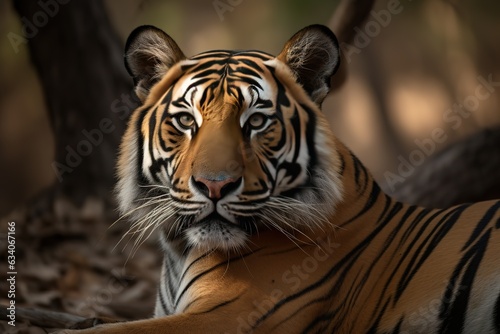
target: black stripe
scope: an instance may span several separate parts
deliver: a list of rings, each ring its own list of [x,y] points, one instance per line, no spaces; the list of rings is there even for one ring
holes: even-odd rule
[[[228,50],[208,50],[210,51],[205,51],[198,54],[192,57],[191,59],[196,60],[201,59],[212,58],[226,58],[232,55],[233,53],[232,51]]]
[[[196,85],[201,85],[201,84],[210,80],[213,80],[210,76],[214,74],[218,76],[219,77],[224,75],[224,66],[220,69],[209,68],[202,70],[204,71],[199,72],[192,77],[194,83],[187,88],[186,91],[188,91],[191,86]],[[200,80],[195,80],[198,79]]]
[[[308,168],[308,172],[314,173],[314,170],[317,164],[317,156],[315,139],[316,135],[316,125],[317,125],[315,113],[305,105],[301,104],[302,109],[307,112],[308,118],[305,131],[306,135],[306,139],[309,157]]]
[[[166,252],[164,256],[165,261],[164,264],[165,266],[166,264],[167,268],[175,268],[176,264],[176,262],[178,262],[181,260],[177,256],[173,257],[171,255],[175,254],[173,253]],[[169,270],[171,273],[170,277],[174,278],[172,279],[178,280],[181,273],[175,270]],[[167,233],[164,229],[163,231],[165,238]]]
[[[215,310],[227,305],[229,305],[240,299],[240,298],[242,294],[239,295],[231,299],[220,303],[216,305],[211,308],[204,311],[203,312],[195,313],[193,314],[200,314],[213,312]]]
[[[197,89],[198,86],[205,84],[205,83],[210,81],[214,81],[209,87],[216,87],[219,85],[219,81],[215,81],[214,80],[214,79],[207,77],[203,77],[199,79],[195,81],[194,81],[189,85],[185,88],[185,91],[183,97],[181,97],[185,99],[185,94],[186,96],[188,92],[193,89]],[[187,103],[187,104],[189,107],[191,103]]]
[[[293,113],[289,120],[293,130],[294,140],[295,145],[294,146],[294,152],[292,160],[292,163],[296,161],[299,155],[301,147],[301,124],[299,114],[297,108],[294,108]]]
[[[339,154],[340,164],[339,173],[340,175],[344,174],[345,168],[346,163],[344,158],[343,155]]]
[[[432,222],[432,226],[434,226],[430,232],[425,233],[426,237],[424,239],[416,249],[412,251],[413,255],[409,263],[405,268],[404,272],[398,284],[396,292],[395,302],[397,302],[410,283],[414,276],[420,269],[437,246],[450,230],[457,221],[462,213],[469,205],[462,205],[447,212],[444,217],[437,222],[433,221]],[[413,249],[413,246],[419,236],[416,236],[409,249]],[[422,226],[419,234],[423,233],[427,226]],[[425,223],[431,223],[429,220]]]
[[[398,323],[390,333],[387,334],[399,334],[401,332],[401,328],[402,324],[404,318],[402,317],[401,317]]]
[[[493,325],[497,334],[500,333],[500,294],[499,294],[496,301],[493,314]]]
[[[239,66],[234,69],[235,70],[230,70],[230,75],[238,76],[239,77],[243,80],[244,80],[249,76],[254,77],[261,78],[261,76],[258,71],[256,71],[253,69],[249,67],[243,66]],[[263,87],[262,87],[259,82],[256,86],[262,90],[263,90]],[[242,75],[244,76],[242,78],[241,74]]]
[[[172,146],[167,146],[167,145],[163,137],[163,130],[161,124],[165,124],[172,129],[177,129],[172,122],[171,114],[170,116],[169,112],[169,103],[166,103],[163,112],[161,116],[161,123],[158,127],[158,135],[160,146],[164,152],[169,153],[175,148]],[[176,137],[181,133],[175,133],[168,129],[168,135]],[[166,99],[168,96],[168,101],[172,100],[171,99],[172,89],[167,94]],[[176,141],[169,137],[169,143],[175,145]]]
[[[148,134],[149,144],[148,148],[148,152],[152,161],[152,163],[149,168],[151,175],[156,182],[161,182],[156,174],[161,171],[161,164],[160,159],[155,161],[154,152],[154,143],[156,124],[156,120],[158,107],[155,107],[153,111],[150,113],[149,118],[148,130],[149,130]]]
[[[317,301],[322,301],[331,300],[337,293],[347,276],[348,272],[352,271],[355,262],[362,252],[366,250],[373,239],[379,234],[383,227],[389,226],[393,220],[395,215],[397,215],[403,206],[400,202],[395,202],[391,209],[385,217],[385,213],[378,218],[381,222],[377,222],[377,229],[360,244],[358,246],[359,250],[356,252],[352,252],[341,261],[344,261],[347,257],[349,262],[348,262],[340,275],[339,279],[331,289],[328,294],[324,294],[324,296]],[[340,318],[335,321],[340,328],[342,323],[341,319],[348,316],[348,310],[353,309],[349,305],[354,304],[360,292],[360,290],[369,279],[376,263],[372,263],[372,264],[362,277],[361,282],[357,282],[359,277],[357,274],[355,279],[351,283],[351,291],[346,292],[349,297],[350,301],[345,301],[341,303],[340,313],[336,318]],[[407,218],[415,209],[415,207],[408,207],[407,211],[400,220],[400,225],[403,225]],[[382,317],[388,304],[389,300],[387,300],[384,306],[379,313],[377,317]],[[375,262],[376,262],[384,256],[384,250],[379,255]],[[392,203],[391,198],[386,198],[387,202]],[[386,208],[384,212],[388,212]]]
[[[283,118],[283,115],[281,110],[281,106],[288,107],[291,105],[289,99],[287,95],[287,90],[278,78],[276,77],[274,68],[269,66],[266,66],[272,75],[274,80],[277,87],[276,98],[277,104],[277,108],[276,113],[277,113],[279,117]]]
[[[216,65],[218,65],[223,66],[227,64],[228,55],[226,56],[225,56],[221,59],[215,59],[198,63],[198,64],[187,71],[190,74],[208,69]]]
[[[158,295],[160,300],[160,304],[163,310],[164,314],[168,314],[170,313],[167,307],[162,291],[161,284],[160,287],[158,289]]]
[[[286,143],[287,139],[286,135],[286,131],[281,131],[281,135],[279,139],[276,144],[277,145],[271,146],[269,146],[269,150],[271,150],[271,152],[272,156],[276,156],[276,152],[280,150]],[[282,119],[281,119],[277,117],[271,116],[273,122],[277,122],[281,128],[285,128],[285,126]],[[266,132],[266,135],[268,131],[269,133],[274,136],[273,130],[274,128],[274,124],[272,124]],[[274,166],[277,163],[273,163]]]
[[[370,194],[362,210],[358,212],[355,216],[346,221],[339,226],[344,227],[349,224],[356,220],[363,215],[369,211],[375,204],[376,203],[381,192],[380,188],[376,182],[372,182],[372,189]]]
[[[367,332],[367,334],[377,334],[379,325],[382,318],[389,304],[389,300],[387,300],[381,309],[381,313],[380,311],[379,313],[373,324]]]
[[[167,284],[168,291],[170,295],[170,301],[171,299],[172,301],[175,296],[176,289],[174,285],[174,280],[177,281],[179,272],[178,274],[173,270],[167,270],[168,276],[167,282],[163,281],[165,282],[162,283]],[[170,257],[167,255],[165,255],[165,262],[164,264],[165,268],[170,268],[172,267],[172,263],[168,263],[169,260],[166,259]]]
[[[241,260],[261,250],[262,249],[257,249],[245,254],[236,256],[231,258],[227,261],[224,261],[198,274],[191,278],[191,279],[186,285],[179,295],[177,297],[175,303],[175,307],[176,309],[179,302],[180,302],[183,296],[187,291],[197,280],[221,267],[226,266],[231,262]],[[184,273],[183,276],[184,278]],[[182,283],[182,278],[181,281]]]
[[[239,59],[241,62],[257,71],[262,74],[264,73],[264,71],[259,64],[258,64],[252,60],[251,59],[247,59],[243,58],[244,59]]]
[[[243,51],[234,51],[234,56],[245,56],[258,58],[265,61],[268,60],[275,58],[274,57],[274,56],[265,52],[258,50],[247,50]]]
[[[395,227],[391,232],[387,238],[385,242],[384,248],[388,248],[395,238],[395,237],[399,232],[402,228],[402,227],[406,225],[410,216],[416,211],[417,207],[412,205],[413,206],[408,206],[404,214],[397,225]]]
[[[276,178],[275,180],[274,176],[269,170],[266,165],[263,161],[259,159],[259,164],[262,170],[266,175],[267,180],[271,181],[273,183],[272,188],[274,189],[276,182]],[[262,180],[261,184],[262,186],[262,181],[265,185],[266,184],[264,180],[260,179],[259,180],[259,181]]]
[[[396,234],[391,233],[379,253],[373,261],[371,261],[369,268],[365,270],[363,275],[358,283],[358,274],[352,282],[351,289],[348,294],[350,301],[346,304],[344,301],[344,309],[347,310],[353,309],[366,283],[373,277],[372,272],[379,261],[387,256],[386,251],[394,239]],[[403,207],[403,203],[397,202],[393,203],[391,197],[386,197],[386,204],[382,215],[378,219],[376,225],[389,226],[390,223],[394,221],[394,217],[400,212]],[[399,226],[403,225],[406,221],[407,217],[413,212],[410,207],[399,221]],[[388,210],[390,204],[393,204],[389,212]],[[387,212],[387,215],[384,213]]]
[[[263,256],[270,256],[274,255],[283,254],[295,251],[298,249],[297,246],[294,246],[287,249],[277,251],[273,252],[271,252],[263,254]]]
[[[356,190],[360,191],[359,190],[359,181],[360,169],[359,165],[358,160],[355,155],[351,152],[350,151],[350,155],[353,163],[354,171],[354,178],[356,185]]]
[[[356,189],[358,193],[363,193],[366,189],[369,180],[367,171],[366,169],[359,159],[351,152],[350,153],[353,162],[354,172],[354,177],[356,185]]]
[[[172,88],[169,88],[169,89],[162,100],[161,104],[166,106],[164,110],[161,118],[161,122],[162,122],[169,116],[168,113],[170,103],[171,103],[175,104],[176,102],[176,101],[172,101]],[[178,100],[177,103],[179,103],[179,101]]]
[[[240,86],[232,86],[228,87],[228,94],[233,97],[236,98],[237,98],[237,103],[236,107],[239,109],[243,106],[244,102],[244,97],[242,93],[241,94],[241,90]]]
[[[265,194],[268,190],[268,187],[266,183],[263,179],[259,179],[259,184],[262,188],[258,190],[246,191],[242,192],[241,196],[257,196]],[[263,199],[255,200],[253,199],[248,201],[242,202],[237,202],[237,204],[248,204],[250,205],[256,203],[261,203],[265,202],[269,199],[267,198],[261,198]]]
[[[250,77],[237,77],[239,76],[234,77],[230,76],[232,77],[228,77],[226,81],[227,81],[228,85],[236,85],[240,84],[240,80],[241,81],[245,82],[251,85],[253,85],[262,89],[262,88],[259,82],[256,80]]]
[[[417,227],[420,226],[420,223],[428,214],[433,213],[429,221],[432,220],[440,214],[445,211],[440,209],[436,210],[434,209],[420,208],[420,212],[410,224],[410,226],[406,228],[404,233],[400,240],[399,245],[398,243],[398,248],[401,248],[407,241],[410,236]]]
[[[334,275],[338,275],[339,278],[326,294],[322,293],[324,297],[319,298],[322,300],[333,298],[342,286],[347,276],[359,257],[366,249],[377,235],[385,228],[387,224],[378,224],[374,230],[369,235],[344,257],[338,261],[336,265],[334,266],[318,280],[301,290],[280,300],[273,308],[259,318],[252,327],[253,330],[260,325],[260,324],[285,305],[319,288],[328,282]]]
[[[500,200],[493,205],[493,206],[489,208],[485,214],[477,224],[469,239],[465,244],[462,249],[463,252],[466,249],[478,238],[481,233],[488,225],[500,207]]]
[[[184,72],[188,71],[189,70],[195,66],[197,65],[195,64],[184,64],[182,65],[181,66],[181,71]]]
[[[246,64],[241,65],[243,64],[238,63],[239,66],[235,67],[235,68],[230,70],[230,74],[235,76],[239,74],[241,74],[245,76],[249,76],[258,78],[262,78],[260,74],[257,70],[250,66],[245,66]],[[258,87],[262,89],[261,85]],[[261,69],[258,66],[257,69]]]
[[[142,170],[142,166],[144,158],[144,152],[143,148],[144,144],[144,140],[142,130],[142,124],[146,115],[149,111],[149,107],[145,107],[141,112],[139,117],[137,119],[135,126],[137,142],[137,174],[136,176],[138,185],[141,186],[147,185],[149,183]]]
[[[271,100],[265,99],[261,99],[263,98],[258,97],[255,103],[255,106],[259,108],[265,109],[269,109],[273,108],[273,101]]]
[[[380,293],[381,299],[379,299],[375,308],[375,312],[380,309],[379,316],[381,316],[384,310],[381,308],[381,304],[388,302],[383,299],[388,299],[392,296],[387,292],[389,286],[402,264],[410,253],[410,247],[401,257],[399,261],[389,277]],[[394,236],[396,235],[396,231],[399,231],[401,226],[403,226],[408,223],[409,216],[414,212],[414,206],[410,206],[405,213],[401,219],[399,224],[393,231]],[[411,225],[419,223],[426,214],[426,211],[421,211],[414,219]],[[396,248],[396,253],[400,253],[399,249],[402,247],[401,241]],[[433,216],[428,220],[433,220],[435,216]]]
[[[466,315],[473,284],[480,264],[486,251],[491,234],[491,228],[466,252],[455,268],[443,297],[441,305],[439,317],[442,321],[439,331],[440,334],[459,334],[463,332]],[[458,281],[461,276],[460,283]]]
[[[199,101],[199,105],[203,108],[206,108],[209,103],[213,101],[214,97],[213,90],[208,87],[207,88],[203,90],[202,94]]]
[[[172,100],[172,89],[169,89],[169,90],[165,96],[162,100],[161,104],[167,105],[168,107],[171,103],[174,107],[181,108],[189,108],[189,104],[185,97],[187,93],[188,89],[187,88],[183,95],[174,100]]]
[[[409,206],[405,212],[399,220],[399,222],[394,228],[389,235],[385,241],[383,249],[385,250],[396,240],[396,236],[407,223],[410,217],[415,211],[417,207],[415,206]],[[381,297],[378,301],[374,309],[374,313],[378,313],[380,318],[383,311],[381,308],[382,303],[386,303],[391,296],[391,295],[387,290],[395,275],[399,266],[403,262],[400,260],[396,269],[392,272],[390,276],[387,280],[383,288],[379,294]],[[400,247],[396,247],[396,251],[392,254],[391,259],[395,257],[393,256],[401,252],[397,249]],[[385,254],[383,250],[382,253],[378,255],[377,262]]]
[[[325,333],[325,327],[331,324],[334,316],[334,314],[330,312],[328,313],[323,313],[312,320],[308,325],[308,326],[301,332],[305,334],[308,333]],[[317,327],[321,325],[324,327],[320,328]]]
[[[182,282],[184,279],[186,275],[194,264],[195,264],[207,256],[211,252],[207,252],[199,256],[188,265],[184,270],[179,280],[179,282]]]

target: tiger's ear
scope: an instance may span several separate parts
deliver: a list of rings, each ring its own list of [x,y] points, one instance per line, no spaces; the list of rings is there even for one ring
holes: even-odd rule
[[[331,76],[335,73],[339,66],[340,62],[340,51],[337,39],[331,30],[325,26],[321,25],[311,25],[299,31],[287,42],[277,58],[288,65],[294,74],[297,82],[302,85],[313,101],[320,105],[328,93],[330,88],[330,82]]]
[[[133,79],[137,96],[143,101],[145,100],[151,87],[162,78],[165,73],[176,63],[186,58],[182,51],[176,43],[170,36],[160,29],[153,26],[140,26],[133,31],[128,38],[126,43],[124,56],[126,69]]]

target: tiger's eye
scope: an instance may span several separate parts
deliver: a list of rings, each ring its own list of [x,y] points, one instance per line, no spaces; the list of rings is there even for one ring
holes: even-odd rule
[[[265,124],[266,120],[266,116],[260,113],[253,113],[255,114],[251,115],[248,121],[248,123],[253,129],[257,129],[261,127]]]
[[[185,113],[183,113],[177,116],[177,120],[180,126],[185,129],[189,129],[193,127],[195,125],[195,121],[193,116],[189,114]]]

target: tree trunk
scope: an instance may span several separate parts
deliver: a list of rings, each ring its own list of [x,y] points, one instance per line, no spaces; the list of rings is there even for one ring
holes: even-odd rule
[[[57,0],[40,2],[29,0],[14,0],[13,4],[23,23],[23,31],[28,42],[30,57],[41,82],[55,139],[55,156],[52,165],[57,178],[54,188],[56,197],[62,196],[67,198],[77,206],[81,206],[87,197],[109,198],[114,180],[114,166],[117,148],[129,114],[138,104],[133,97],[131,81],[124,70],[122,53],[123,44],[111,24],[102,0],[68,1]]]
[[[500,127],[485,129],[459,141],[447,147],[430,157],[420,166],[393,192],[393,196],[404,202],[438,208],[445,208],[456,204],[474,202],[493,199],[500,199]]]
[[[345,56],[345,46],[351,44],[356,34],[355,28],[359,28],[366,20],[370,12],[374,5],[375,0],[342,0],[336,9],[328,25],[336,35],[341,47],[343,57],[338,70],[336,74],[332,77],[331,82],[332,91],[338,91],[347,79],[347,71],[348,61]]]

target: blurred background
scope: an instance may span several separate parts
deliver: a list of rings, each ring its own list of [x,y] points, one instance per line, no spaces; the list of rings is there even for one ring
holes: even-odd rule
[[[416,148],[414,140],[428,138],[434,128],[441,127],[446,130],[447,141],[437,144],[436,151],[483,128],[500,123],[499,87],[467,118],[457,128],[451,128],[452,123],[443,120],[446,111],[472,94],[480,83],[476,77],[500,79],[498,56],[500,47],[498,32],[500,4],[495,1],[449,1],[431,0],[411,1],[401,0],[400,4],[401,12],[391,16],[389,24],[381,27],[375,37],[369,37],[363,48],[351,49],[348,66],[349,73],[345,84],[326,99],[324,109],[336,134],[351,148],[372,171],[380,183],[385,186],[384,171],[397,172],[399,154],[405,157]],[[274,54],[278,53],[287,39],[295,32],[308,24],[320,23],[332,26],[331,21],[339,1],[288,1],[240,0],[236,6],[216,7],[217,1],[177,1],[130,0],[126,1],[106,1],[105,5],[113,27],[123,42],[132,29],[143,24],[156,25],[174,37],[186,55],[192,55],[208,49],[227,48],[264,50]],[[40,81],[30,61],[28,44],[20,44],[16,53],[8,38],[2,38],[0,46],[0,190],[0,212],[6,213],[56,180],[56,173],[51,165],[54,160],[54,137],[51,130]],[[12,1],[1,1],[0,27],[2,37],[12,32],[22,35],[20,18],[13,9]],[[387,10],[389,1],[376,1],[374,11]],[[379,22],[371,15],[367,21]]]
[[[108,254],[124,230],[108,231],[109,222],[115,219],[109,178],[103,181],[103,189],[97,191],[92,187],[100,179],[94,175],[112,175],[117,144],[127,119],[114,113],[114,106],[126,106],[124,113],[130,112],[134,103],[130,81],[123,68],[121,54],[126,37],[135,27],[145,24],[155,25],[170,34],[188,56],[210,49],[258,49],[276,54],[295,32],[309,24],[320,23],[335,28],[339,24],[334,15],[341,1],[259,0],[191,0],[181,1],[127,0],[89,1],[89,6],[77,1],[0,1],[0,62],[0,213],[2,230],[8,220],[16,219],[25,236],[20,234],[18,261],[24,260],[24,280],[20,284],[20,304],[63,310],[84,315],[99,314],[128,318],[147,316],[150,311],[158,260],[154,245],[143,247],[126,265],[127,251]],[[500,2],[491,0],[473,1],[447,0],[377,0],[365,21],[355,26],[353,38],[341,39],[344,58],[343,79],[325,101],[322,107],[334,131],[368,167],[385,190],[404,200],[438,207],[467,201],[499,196],[500,152],[500,64],[499,60]],[[99,122],[111,112],[115,131],[110,134],[103,133],[95,153],[89,154],[73,171],[65,173],[68,146],[74,148],[86,138],[83,132],[99,128]],[[123,308],[123,301],[142,300],[142,314]],[[24,41],[20,39],[27,21],[33,23],[38,31]],[[122,283],[123,291],[109,293],[110,278]],[[37,253],[45,247],[57,247],[57,252]],[[87,123],[82,112],[95,118]],[[4,303],[5,293],[1,288],[0,302]],[[88,260],[96,254],[104,258]],[[133,101],[127,104],[123,94]],[[92,238],[88,229],[98,237]]]

